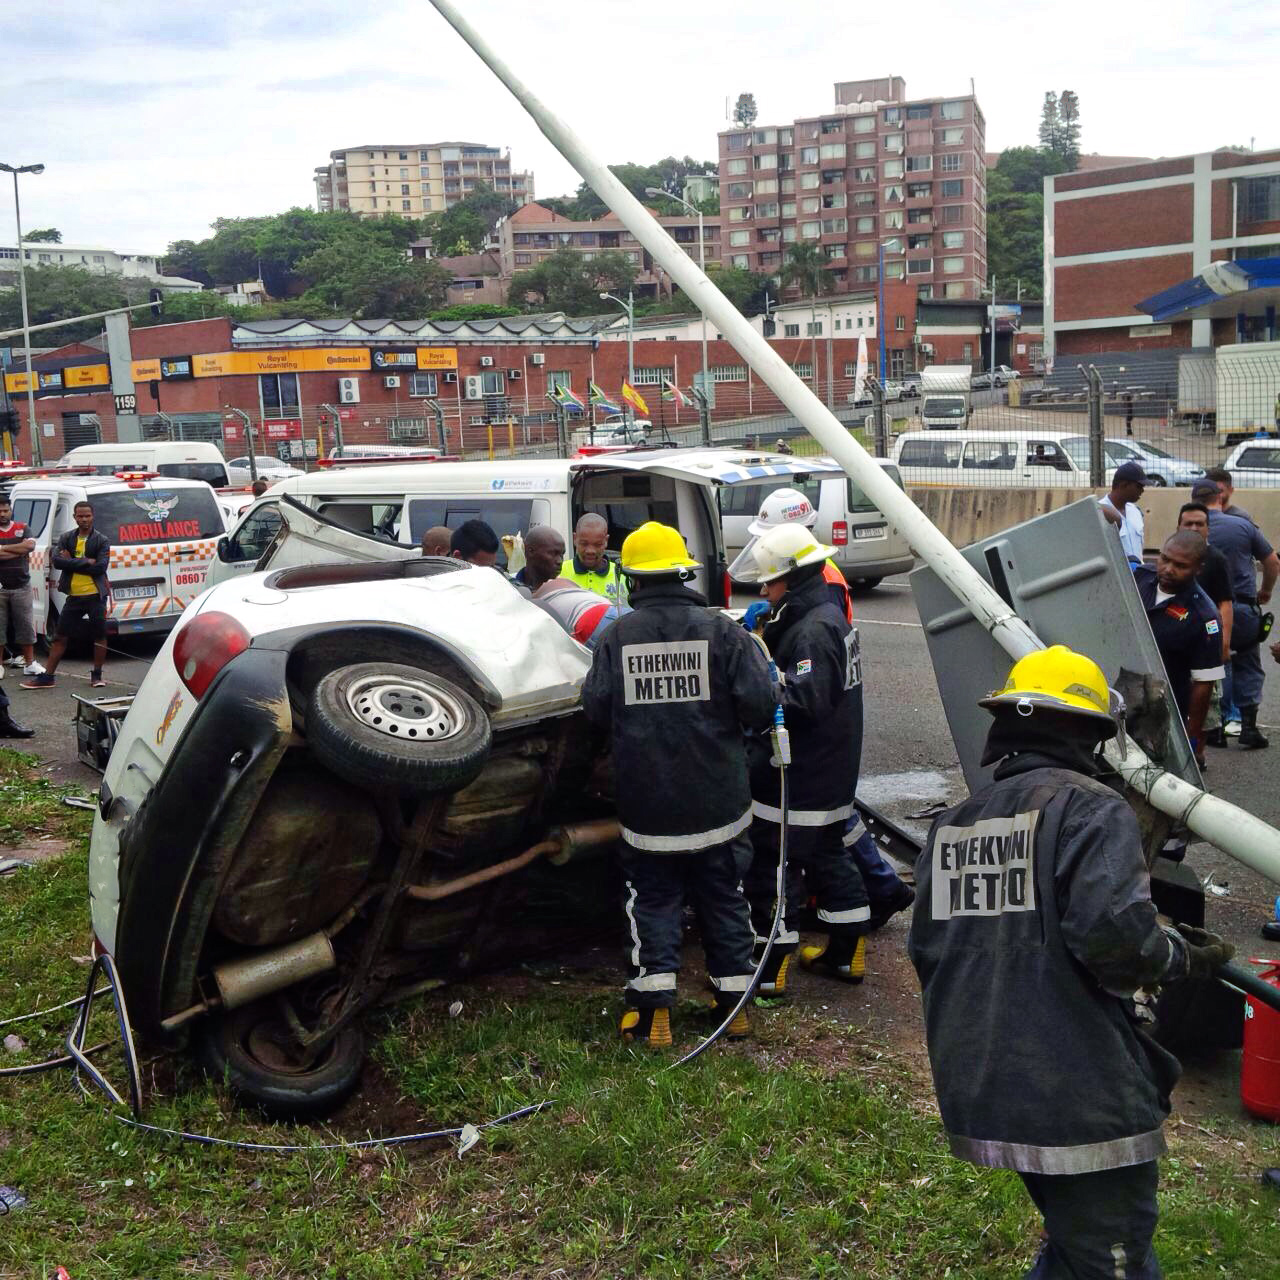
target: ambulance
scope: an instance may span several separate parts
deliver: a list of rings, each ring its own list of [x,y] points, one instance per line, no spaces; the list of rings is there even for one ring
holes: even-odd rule
[[[58,538],[76,528],[72,512],[78,502],[87,501],[94,507],[95,527],[111,544],[108,577],[114,607],[108,616],[109,630],[122,635],[171,629],[187,604],[204,590],[207,571],[226,525],[214,491],[205,481],[171,478],[151,472],[127,472],[106,476],[82,473],[53,469],[16,478],[8,491],[16,520],[26,525],[37,545],[30,557],[34,623],[38,638],[51,637],[66,597],[56,589],[60,574],[51,565]]]

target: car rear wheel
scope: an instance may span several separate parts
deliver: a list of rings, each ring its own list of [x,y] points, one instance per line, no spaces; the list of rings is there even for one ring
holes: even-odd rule
[[[882,577],[874,577],[872,578],[864,578],[858,579],[849,583],[850,590],[854,593],[859,594],[867,593],[875,589],[882,581]]]
[[[492,734],[487,714],[471,695],[453,682],[419,668],[391,663],[374,662],[343,666],[321,677],[313,690],[307,710],[306,729],[309,746],[322,763],[338,775],[368,787],[428,791],[458,790],[476,779],[487,760]]]
[[[1163,476],[1154,473],[1148,472],[1148,482],[1151,487],[1166,487],[1166,481]]]
[[[225,1082],[235,1093],[270,1116],[292,1118],[323,1114],[338,1106],[357,1086],[364,1059],[364,1036],[358,1025],[348,1024],[310,1062],[300,1059],[274,1000],[268,999],[205,1020],[197,1036],[197,1053],[202,1066],[211,1077]]]

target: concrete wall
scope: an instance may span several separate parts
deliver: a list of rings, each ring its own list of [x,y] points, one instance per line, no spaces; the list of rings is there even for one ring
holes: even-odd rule
[[[1101,496],[1107,490],[1070,489],[1009,489],[918,487],[909,489],[911,498],[954,544],[961,547],[1089,495]],[[1153,552],[1176,526],[1179,508],[1190,498],[1188,489],[1151,488],[1146,491],[1140,504],[1145,518],[1147,548]],[[1254,490],[1236,489],[1233,501],[1247,510],[1271,541],[1280,540],[1280,488]]]

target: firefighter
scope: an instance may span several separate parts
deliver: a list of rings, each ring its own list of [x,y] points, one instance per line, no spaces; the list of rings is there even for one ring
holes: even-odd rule
[[[723,614],[711,611],[688,584],[699,564],[690,557],[678,530],[650,521],[626,537],[621,564],[629,584],[632,610],[610,628],[597,649],[583,689],[583,708],[590,722],[611,735],[629,932],[626,1008],[619,1027],[623,1039],[658,1046],[671,1045],[670,1009],[674,1006],[681,955],[683,905],[688,897],[695,910],[718,1008],[731,1009],[747,988],[753,973],[751,918],[740,885],[752,858],[748,834],[752,811],[743,731],[757,733],[772,724],[775,698],[767,663],[755,642]],[[731,1038],[748,1034],[745,1011],[730,1024]]]
[[[914,900],[914,890],[900,878],[883,856],[858,814],[854,813],[847,824],[843,839],[861,874],[870,900],[871,912],[870,932],[882,927],[893,915],[908,908]],[[752,538],[729,570],[732,580],[756,581],[756,569],[753,552],[758,540],[772,529],[795,523],[811,530],[817,525],[818,513],[806,496],[794,488],[781,488],[768,495],[760,507],[757,517],[747,528]],[[851,596],[845,577],[831,558],[824,562],[822,575],[834,602],[852,625],[853,619]],[[766,600],[750,605],[743,622],[750,631],[762,626],[770,607]],[[851,745],[855,745],[854,770],[855,787],[860,765],[861,729]],[[784,990],[770,985],[763,994],[782,995]]]
[[[1165,981],[1210,974],[1232,955],[1232,948],[1204,930],[1166,931],[1157,920],[1135,815],[1120,795],[1098,780],[1097,748],[1117,733],[1116,704],[1100,668],[1088,658],[1059,645],[1030,654],[1015,664],[1004,688],[980,703],[993,713],[983,763],[996,765],[993,783],[936,819],[916,867],[918,891],[908,949],[921,981],[928,1048],[941,1114],[953,1155],[978,1165],[1016,1170],[1043,1217],[1046,1234],[1032,1276],[1144,1280],[1161,1275],[1151,1247],[1157,1216],[1157,1158],[1165,1149],[1162,1127],[1179,1064],[1143,1032],[1152,990]]]
[[[818,904],[818,919],[829,935],[825,945],[800,949],[800,963],[818,973],[850,982],[862,982],[865,970],[865,940],[871,913],[863,877],[841,842],[852,815],[862,732],[862,692],[857,633],[832,601],[822,570],[831,551],[800,523],[787,523],[764,534],[755,545],[756,574],[772,610],[762,636],[780,673],[782,708],[791,743],[787,812],[788,876],[783,890],[783,922],[759,989],[765,995],[785,992],[787,966],[798,943],[795,918],[806,897],[801,871]],[[752,745],[753,846],[757,854],[747,883],[758,947],[765,945],[778,893],[778,849],[783,819],[779,772],[771,765],[768,739],[757,739]]]

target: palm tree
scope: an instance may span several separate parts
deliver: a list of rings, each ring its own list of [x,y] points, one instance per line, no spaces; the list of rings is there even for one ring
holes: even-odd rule
[[[816,298],[829,292],[834,283],[834,275],[826,265],[827,259],[818,244],[810,242],[795,243],[790,247],[780,275],[781,283],[785,286],[795,284],[800,286],[802,294],[807,294],[811,301],[811,321],[810,328],[811,350],[811,369],[815,394],[818,388],[816,350]]]

